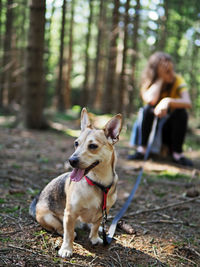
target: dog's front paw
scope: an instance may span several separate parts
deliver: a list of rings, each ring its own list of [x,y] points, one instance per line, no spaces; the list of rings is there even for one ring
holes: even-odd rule
[[[70,257],[74,254],[73,253],[72,249],[66,246],[62,246],[59,251],[58,253],[60,257],[61,256],[63,258]]]
[[[99,237],[94,238],[94,237],[90,239],[92,244],[94,245],[98,244],[102,244],[103,242],[103,240]]]

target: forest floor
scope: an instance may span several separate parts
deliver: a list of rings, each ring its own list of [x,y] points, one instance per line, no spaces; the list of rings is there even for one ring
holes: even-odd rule
[[[186,153],[194,162],[194,168],[182,168],[163,158],[155,159],[149,159],[145,164],[141,161],[127,161],[126,157],[129,151],[127,135],[123,134],[116,148],[118,154],[117,171],[119,177],[117,202],[111,210],[108,219],[107,227],[111,223],[112,219],[126,200],[135,182],[141,166],[144,166],[144,173],[142,181],[130,206],[122,220],[133,228],[133,234],[128,234],[125,230],[117,229],[113,242],[107,248],[102,245],[92,246],[88,238],[89,230],[78,230],[78,237],[74,243],[74,253],[72,258],[62,259],[57,254],[62,242],[62,237],[47,232],[30,217],[28,213],[29,205],[33,198],[51,179],[64,172],[69,167],[67,160],[73,151],[73,143],[74,139],[69,133],[73,135],[79,127],[79,123],[74,121],[64,122],[68,130],[67,135],[62,132],[50,130],[43,132],[23,129],[23,127],[11,128],[5,125],[7,119],[0,116],[0,238],[0,266],[109,266],[200,266],[200,148],[200,130],[196,129],[188,133],[186,143],[196,143],[192,149],[188,144]],[[64,129],[60,122],[53,125],[57,128]]]

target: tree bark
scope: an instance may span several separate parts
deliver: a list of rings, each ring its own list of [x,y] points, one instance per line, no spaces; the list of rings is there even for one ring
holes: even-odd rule
[[[13,17],[13,10],[12,6],[13,4],[13,0],[8,0],[7,2],[6,21],[6,26],[4,42],[3,46],[3,50],[2,69],[0,87],[0,107],[3,107],[5,104],[5,102],[8,102],[8,92],[11,82],[11,69],[12,65],[11,58],[11,51],[12,37]]]
[[[107,76],[106,80],[106,84],[104,92],[104,100],[102,106],[103,111],[106,113],[110,113],[113,111],[113,107],[114,95],[113,97],[114,92],[116,73],[116,69],[117,49],[117,41],[119,32],[118,28],[119,16],[119,11],[120,1],[118,0],[114,0],[114,6],[112,18],[112,27],[110,37],[109,57],[108,62]]]
[[[74,20],[74,12],[75,0],[72,0],[71,3],[71,17],[70,21],[69,38],[69,45],[67,70],[66,81],[65,98],[65,108],[69,109],[71,106],[71,75],[73,63],[73,38]]]
[[[94,103],[94,108],[96,109],[100,109],[101,105],[103,84],[103,54],[102,56],[103,50],[104,33],[105,17],[105,4],[103,0],[101,0],[100,3],[100,8],[99,17],[98,28],[97,47],[96,57],[95,64],[95,75],[93,87]]]
[[[91,37],[91,29],[93,17],[93,0],[89,0],[89,4],[90,14],[88,18],[88,31],[86,37],[86,41],[85,58],[85,68],[84,81],[83,85],[82,98],[81,103],[82,107],[87,106],[89,102],[89,78],[90,74],[89,55],[89,48]]]
[[[120,74],[118,92],[118,103],[117,112],[123,113],[124,112],[125,96],[127,84],[127,79],[128,77],[126,73],[127,54],[128,46],[128,31],[129,15],[128,10],[129,12],[130,4],[130,0],[127,0],[126,3],[125,19],[124,24],[124,33],[123,48],[122,65],[122,69]]]
[[[44,104],[45,91],[44,80],[44,66],[43,62],[44,46],[44,40],[45,18],[45,1],[37,0],[30,0],[30,20],[28,36],[28,42],[26,58],[25,69],[25,86],[24,91],[25,97],[24,106],[25,110],[24,118],[25,124],[28,128],[41,129],[47,126],[46,125],[43,114]]]
[[[127,108],[127,117],[129,117],[134,108],[133,101],[134,93],[136,96],[135,83],[135,70],[138,57],[138,32],[140,20],[140,10],[141,6],[140,4],[140,0],[137,0],[135,10],[135,14],[133,22],[133,30],[132,47],[133,49],[132,53],[131,66],[132,70],[130,80],[130,85],[128,88],[129,102]]]
[[[64,49],[64,41],[65,31],[66,13],[66,0],[63,0],[62,11],[62,20],[61,24],[60,41],[60,50],[59,65],[58,78],[57,85],[57,89],[56,93],[57,97],[57,106],[58,110],[62,112],[63,111],[65,110],[65,99],[63,81],[63,67]]]
[[[163,5],[165,13],[164,16],[161,17],[160,30],[160,38],[158,42],[158,49],[159,51],[163,51],[165,50],[166,42],[168,34],[167,22],[168,20],[169,15],[168,4],[168,0],[164,0]]]

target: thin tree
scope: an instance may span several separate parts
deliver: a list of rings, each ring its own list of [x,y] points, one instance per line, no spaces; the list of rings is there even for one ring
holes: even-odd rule
[[[117,45],[118,33],[119,33],[118,29],[119,15],[119,11],[120,1],[118,0],[114,0],[114,7],[112,17],[112,26],[110,36],[109,56],[108,61],[108,65],[106,83],[104,93],[104,100],[102,104],[102,108],[104,112],[109,113],[113,112],[113,107],[114,95],[113,97],[114,91],[115,82],[116,74],[116,69],[117,49]]]
[[[130,0],[127,0],[126,3],[125,11],[124,30],[123,50],[122,63],[122,68],[119,79],[118,96],[118,103],[117,112],[121,112],[122,113],[124,111],[125,97],[127,81],[128,75],[127,77],[126,70],[127,57],[128,45],[128,32],[129,14],[130,4]]]
[[[52,83],[52,80],[48,79],[49,73],[51,77],[52,74],[53,76],[53,71],[51,67],[51,62],[52,54],[52,37],[51,32],[52,34],[52,28],[54,27],[53,23],[54,15],[56,9],[55,2],[56,4],[56,0],[53,0],[51,4],[51,10],[48,19],[46,19],[45,32],[45,52],[46,54],[45,59],[46,57],[45,64],[45,71],[47,79],[46,80],[46,87],[47,97],[45,98],[49,97],[48,92],[50,92],[50,90],[49,90]],[[55,91],[55,96],[56,94],[56,90]],[[56,88],[56,84],[55,87]]]
[[[133,101],[134,93],[136,96],[135,73],[136,65],[138,57],[138,32],[140,20],[140,8],[141,10],[140,0],[137,0],[135,8],[135,14],[133,22],[133,30],[132,47],[133,51],[132,49],[131,67],[132,73],[131,71],[130,82],[128,89],[129,101],[127,108],[127,117],[129,117],[134,108]]]
[[[62,11],[61,31],[60,34],[60,47],[59,68],[58,74],[57,91],[56,93],[57,97],[57,107],[59,111],[64,111],[65,109],[65,99],[63,81],[63,67],[64,49],[64,41],[65,31],[66,13],[66,0],[63,0]]]
[[[44,82],[44,64],[43,60],[44,50],[44,40],[45,18],[45,1],[37,0],[30,0],[30,19],[29,26],[27,52],[26,56],[25,69],[25,80],[24,97],[25,95],[24,104],[24,118],[25,124],[28,128],[41,129],[47,126],[46,125],[43,114],[44,104],[45,89]]]
[[[2,47],[2,8],[3,10],[2,0],[0,0],[0,50]]]
[[[94,103],[94,107],[95,109],[99,109],[101,104],[102,94],[103,80],[102,82],[103,76],[103,47],[105,20],[105,1],[101,0],[100,3],[99,13],[98,26],[97,46],[96,56],[95,65],[95,74],[93,87]]]
[[[74,16],[75,0],[72,0],[71,3],[71,17],[70,21],[69,36],[69,47],[68,54],[67,69],[66,82],[65,99],[65,106],[68,110],[71,106],[71,77],[73,62],[73,46],[74,22]]]
[[[83,85],[82,98],[81,103],[82,107],[85,106],[87,106],[89,101],[89,78],[90,74],[89,57],[89,48],[91,37],[91,29],[93,17],[93,0],[89,0],[89,7],[90,13],[88,17],[88,29],[86,37],[86,41],[85,56],[85,66],[84,81]]]
[[[17,35],[18,41],[19,50],[18,57],[18,62],[17,81],[16,88],[15,101],[18,103],[22,104],[23,92],[23,87],[24,67],[24,63],[26,47],[27,37],[27,30],[28,32],[27,25],[28,9],[28,5],[27,0],[22,0],[21,6],[20,4],[19,7],[19,11],[21,15],[20,18],[20,23],[18,27],[18,37]]]
[[[159,27],[160,29],[160,33],[158,37],[158,44],[157,46],[159,51],[164,51],[166,46],[166,42],[168,34],[167,21],[168,23],[169,15],[169,8],[168,6],[169,2],[168,0],[164,0],[163,3],[164,10],[164,14],[160,19],[160,23]]]
[[[3,51],[2,68],[1,73],[0,92],[0,107],[3,107],[5,103],[4,102],[5,100],[8,101],[7,96],[8,98],[8,91],[10,86],[11,78],[11,68],[12,64],[11,59],[11,51],[12,37],[13,17],[13,0],[8,0],[7,3],[6,10],[7,8],[6,15],[6,27],[3,47]],[[5,95],[5,94],[7,94],[6,98]]]

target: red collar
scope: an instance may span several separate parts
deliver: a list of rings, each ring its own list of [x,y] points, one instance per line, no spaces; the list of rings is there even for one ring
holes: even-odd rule
[[[85,179],[89,185],[93,186],[95,185],[100,188],[103,192],[103,197],[102,210],[103,212],[106,211],[106,207],[107,197],[109,191],[113,183],[112,183],[108,186],[106,187],[103,185],[97,182],[90,179],[89,177],[85,176],[84,177]]]

